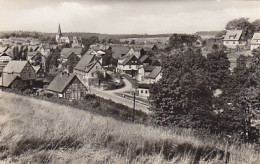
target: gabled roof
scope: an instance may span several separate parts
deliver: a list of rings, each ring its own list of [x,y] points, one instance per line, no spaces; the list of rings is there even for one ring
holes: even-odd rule
[[[251,45],[252,44],[260,45],[260,33],[254,33],[253,37],[251,41]]]
[[[31,56],[32,57],[39,53],[40,55],[40,52],[36,51],[31,51],[33,52],[29,52],[28,51],[27,56]]]
[[[157,66],[143,66],[145,72],[152,72],[155,68]]]
[[[9,87],[13,81],[17,78],[19,77],[15,75],[4,73],[3,74],[2,78],[1,76],[0,79],[0,86]]]
[[[150,78],[155,79],[160,73],[162,69],[161,66],[156,66],[153,70],[148,76]]]
[[[144,55],[139,59],[141,63],[145,62],[145,59],[146,61],[149,57],[149,55]]]
[[[243,31],[241,30],[236,30],[232,31],[227,31],[226,35],[225,36],[224,41],[236,41],[240,40],[241,36]]]
[[[132,59],[137,61],[138,64],[142,64],[141,63],[137,58],[136,56],[132,54],[133,55],[129,55],[123,56],[123,57],[119,59],[118,63],[123,65],[127,65],[129,61],[133,60]]]
[[[0,51],[0,57],[3,56],[8,56],[12,58],[10,55],[5,52],[1,53]]]
[[[74,52],[70,52],[72,53],[68,53],[62,56],[63,59],[68,59],[72,54],[73,56],[73,54],[77,56]]]
[[[21,73],[23,69],[26,65],[28,62],[29,61],[17,61],[11,60],[5,67],[3,70],[4,73]]]
[[[81,55],[83,50],[82,48],[63,48],[61,52],[61,54],[62,56],[69,55],[73,52],[74,53],[77,55]]]
[[[6,52],[6,50],[10,47],[6,46],[4,47],[0,46],[0,54],[2,52]]]
[[[41,68],[40,66],[32,66],[35,71],[35,73],[38,73]]]
[[[95,55],[89,54],[85,54],[80,60],[77,64],[74,69],[86,72],[89,72],[91,69],[97,62],[95,58]]]
[[[73,74],[63,73],[63,72],[59,74],[51,81],[51,82],[46,89],[52,91],[62,93],[64,90],[70,83],[74,78],[77,78],[77,76]]]
[[[113,53],[112,54],[113,58],[118,59],[122,57],[122,56],[127,54],[129,52],[130,48],[129,47],[125,47],[121,46],[122,47],[113,47],[112,50]]]

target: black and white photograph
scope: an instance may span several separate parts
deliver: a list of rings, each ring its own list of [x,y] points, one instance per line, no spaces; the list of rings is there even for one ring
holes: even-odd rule
[[[260,164],[260,1],[256,0],[0,0],[0,164]]]

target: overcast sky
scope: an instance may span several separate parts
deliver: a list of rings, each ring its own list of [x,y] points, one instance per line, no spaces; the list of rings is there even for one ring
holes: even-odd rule
[[[59,22],[63,32],[93,32],[114,34],[137,33],[157,34],[160,33],[191,33],[204,30],[221,30],[225,28],[225,24],[230,20],[242,17],[247,17],[252,21],[256,19],[260,19],[260,1],[250,1],[246,0],[242,1],[234,0],[206,0],[202,1],[198,0],[124,0],[55,0],[0,0],[0,31],[24,30],[28,31],[57,32]]]

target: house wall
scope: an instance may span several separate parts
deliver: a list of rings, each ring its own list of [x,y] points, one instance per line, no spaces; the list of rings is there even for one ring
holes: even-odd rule
[[[20,74],[16,74],[23,80],[31,80],[36,79],[37,76],[36,75],[35,71],[32,66],[28,63],[27,63]]]
[[[251,50],[258,49],[256,48],[260,47],[260,45],[251,45],[250,48]]]
[[[8,62],[13,59],[9,56],[1,56],[0,58],[0,62]]]
[[[77,100],[84,99],[85,96],[87,91],[86,87],[82,84],[78,78],[75,78],[69,85],[65,90],[63,94],[63,97],[67,99],[73,100],[75,99]]]
[[[105,73],[105,71],[101,65],[101,64],[97,62],[89,72],[79,71],[81,70],[75,70],[74,68],[73,72],[75,73],[85,86],[89,86],[93,84],[90,84],[91,80],[91,79],[95,79],[99,77],[97,76],[96,72],[99,71],[103,73]]]
[[[223,44],[229,48],[236,48],[237,44],[239,46],[245,46],[247,42],[245,41],[224,41]]]
[[[153,84],[158,82],[162,77],[162,73],[158,74],[158,75],[155,79],[151,79],[150,77],[149,81],[149,84]]]
[[[138,88],[138,92],[139,96],[145,97],[149,97],[150,96],[149,89],[142,88]]]

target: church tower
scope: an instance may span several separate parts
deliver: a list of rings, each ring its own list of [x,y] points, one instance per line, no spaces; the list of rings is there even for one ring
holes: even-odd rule
[[[60,24],[59,23],[58,29],[58,33],[56,35],[56,40],[59,44],[60,40],[61,36],[62,36]]]

